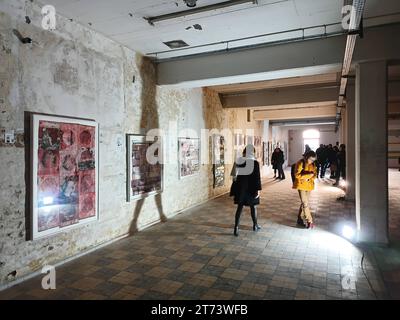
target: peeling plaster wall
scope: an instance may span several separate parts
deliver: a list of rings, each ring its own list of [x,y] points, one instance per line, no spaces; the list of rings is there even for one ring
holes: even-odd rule
[[[10,146],[0,142],[0,173],[2,184],[0,191],[0,288],[11,283],[15,280],[39,270],[45,265],[57,263],[124,235],[131,231],[136,206],[135,202],[127,203],[125,198],[126,178],[126,149],[117,147],[117,136],[129,133],[143,133],[149,129],[158,127],[167,130],[171,121],[177,121],[178,130],[189,127],[198,131],[202,128],[254,128],[257,135],[262,135],[262,122],[247,122],[246,110],[223,110],[216,93],[208,89],[172,89],[155,87],[155,66],[136,53],[78,24],[58,16],[56,31],[46,31],[41,28],[40,8],[30,1],[16,0],[10,1],[0,0],[0,128],[4,130],[16,130],[18,141]],[[33,241],[26,240],[27,214],[25,174],[29,164],[25,162],[24,133],[29,142],[29,136],[24,130],[24,112],[36,112],[93,119],[99,123],[99,221],[77,227],[50,237]],[[164,191],[161,196],[161,206],[153,196],[144,200],[136,222],[139,230],[160,220],[160,211],[169,218],[182,210],[228,191],[231,183],[229,176],[231,165],[227,165],[225,186],[213,190],[212,165],[202,165],[199,174],[182,180],[178,178],[178,162],[164,165]],[[169,132],[166,149],[168,154],[177,154],[177,133]],[[34,40],[34,44],[21,44],[11,32],[14,28]],[[32,24],[25,24],[25,15],[30,17]]]

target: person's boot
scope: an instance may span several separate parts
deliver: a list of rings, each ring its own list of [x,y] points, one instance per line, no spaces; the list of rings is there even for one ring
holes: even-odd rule
[[[255,209],[253,210],[251,210],[251,215],[253,222],[253,231],[258,231],[262,228],[258,225],[257,220],[257,214]]]
[[[298,217],[297,221],[297,225],[303,227],[305,227],[304,221],[299,217]]]
[[[301,217],[301,208],[298,213],[297,220],[297,225],[301,227],[306,227],[306,225],[304,221]]]
[[[239,235],[239,226],[241,211],[241,209],[239,213],[239,208],[235,215],[235,222],[234,231],[234,235],[237,236]]]
[[[313,222],[307,222],[307,224],[306,228],[309,229],[314,229],[315,225]]]

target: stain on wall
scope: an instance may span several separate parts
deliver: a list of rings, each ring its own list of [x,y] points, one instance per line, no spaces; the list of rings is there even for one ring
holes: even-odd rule
[[[167,220],[182,210],[227,192],[230,186],[230,165],[226,170],[225,187],[213,189],[212,165],[202,165],[198,175],[179,181],[177,161],[168,161],[164,168],[164,191],[159,198],[149,196],[139,207],[137,202],[127,203],[125,198],[126,168],[126,149],[117,147],[116,138],[129,132],[139,134],[146,130],[157,126],[169,133],[165,142],[168,157],[177,154],[177,139],[179,134],[170,130],[170,123],[176,121],[178,129],[191,128],[199,132],[203,128],[253,128],[257,135],[262,135],[262,123],[247,122],[245,110],[227,110],[222,108],[217,93],[209,89],[175,89],[155,86],[155,66],[149,60],[93,31],[62,17],[57,16],[57,29],[53,31],[42,30],[40,8],[30,1],[17,0],[6,2],[0,13],[0,129],[9,130],[24,128],[26,111],[92,119],[99,123],[99,182],[99,220],[58,234],[47,238],[30,241],[26,239],[27,221],[26,195],[29,191],[26,186],[25,175],[29,165],[26,161],[26,149],[18,145],[0,145],[0,175],[3,179],[0,194],[0,287],[40,269],[43,265],[56,263],[129,233],[133,223],[138,231],[161,220],[160,207]],[[12,33],[13,28],[34,40],[35,44],[22,44]],[[29,138],[29,132],[18,132],[23,137]],[[30,16],[31,24],[25,23],[25,16]]]

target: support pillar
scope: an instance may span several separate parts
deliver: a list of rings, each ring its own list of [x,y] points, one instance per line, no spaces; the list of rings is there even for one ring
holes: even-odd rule
[[[349,80],[346,91],[346,107],[345,111],[346,117],[346,126],[347,126],[345,143],[346,145],[346,180],[347,184],[346,189],[346,199],[350,201],[355,201],[356,186],[355,185],[355,176],[356,172],[355,165],[355,124],[355,91],[354,80],[351,84]]]
[[[360,63],[356,67],[356,213],[358,232],[358,240],[362,242],[380,243],[384,244],[388,243],[388,171],[387,148],[387,65],[386,61]]]

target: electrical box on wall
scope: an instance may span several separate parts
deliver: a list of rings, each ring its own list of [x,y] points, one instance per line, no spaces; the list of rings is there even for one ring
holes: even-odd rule
[[[4,136],[4,142],[7,144],[14,144],[15,140],[15,137],[14,130],[7,130],[9,131],[5,131]]]

